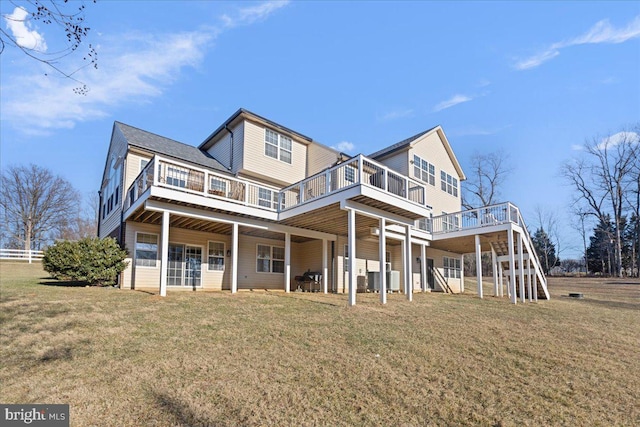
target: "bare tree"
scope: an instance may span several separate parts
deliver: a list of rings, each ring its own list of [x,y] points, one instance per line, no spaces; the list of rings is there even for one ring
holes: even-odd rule
[[[547,271],[549,271],[560,264],[560,255],[562,251],[559,222],[557,215],[554,211],[547,211],[541,206],[536,206],[535,211],[535,215],[537,231],[534,235],[534,245]]]
[[[497,198],[501,187],[510,172],[512,168],[508,166],[508,155],[503,151],[496,151],[487,154],[475,153],[471,159],[470,171],[464,184],[462,195],[462,205],[467,209],[471,209],[483,206],[487,206],[498,202]]]
[[[85,23],[85,1],[75,2],[53,0],[32,0],[16,3],[13,12],[2,16],[6,29],[0,26],[0,55],[4,52],[7,46],[15,48],[34,60],[44,64],[57,73],[80,84],[74,91],[79,94],[86,95],[88,89],[85,84],[74,76],[80,69],[89,66],[97,68],[98,64],[97,52],[92,44],[88,44],[87,51],[82,55],[86,65],[70,71],[61,65],[61,61],[78,50],[83,44],[88,36],[90,29]],[[49,51],[43,36],[31,25],[37,22],[47,25],[59,33],[63,47],[52,52]]]
[[[614,274],[622,276],[622,236],[623,216],[630,187],[631,178],[639,160],[640,145],[638,133],[622,131],[605,138],[595,138],[586,141],[583,147],[583,156],[575,161],[565,163],[562,173],[567,180],[577,191],[577,201],[585,202],[589,208],[588,212],[600,221],[605,221],[606,215],[610,214],[613,219],[614,229],[614,270]]]
[[[0,205],[4,217],[5,237],[16,242],[22,243],[25,250],[38,248],[55,238],[64,227],[76,218],[80,199],[79,194],[70,183],[59,176],[55,176],[47,169],[32,164],[28,166],[13,166],[6,169],[0,176]]]

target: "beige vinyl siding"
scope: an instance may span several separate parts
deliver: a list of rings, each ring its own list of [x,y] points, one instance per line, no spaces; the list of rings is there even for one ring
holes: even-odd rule
[[[265,155],[265,127],[246,120],[244,123],[244,137],[243,168],[244,174],[249,175],[275,183],[279,185],[286,186],[302,180],[306,177],[306,163],[307,149],[305,144],[297,140],[291,135],[285,135],[292,138],[292,163],[290,164]],[[271,129],[279,134],[283,133],[275,129]]]
[[[271,289],[284,290],[284,273],[269,273],[257,272],[257,245],[259,244],[271,246],[284,247],[284,240],[277,240],[258,238],[251,236],[241,235],[239,239],[239,253],[238,280],[238,289]]]
[[[412,176],[408,172],[409,160],[408,160],[406,151],[401,151],[389,157],[384,159],[380,162],[391,169],[398,172],[402,174]]]
[[[127,177],[122,163],[120,166],[121,170],[119,188],[118,202],[107,216],[102,217],[102,206],[106,200],[101,200],[100,222],[100,232],[99,237],[104,238],[110,234],[120,225],[122,200],[126,192],[127,185],[123,183],[123,176]],[[110,175],[111,161],[112,157],[116,159],[125,157],[127,149],[127,145],[126,140],[117,127],[116,127],[111,140],[108,154],[107,155],[105,169],[103,173],[103,179],[101,185],[102,194],[105,199],[110,196],[106,194],[106,181]]]
[[[426,203],[433,207],[434,215],[439,215],[443,212],[451,213],[456,212],[461,210],[461,189],[460,178],[437,132],[430,134],[425,138],[416,143],[412,149],[404,152],[406,157],[407,161],[412,160],[414,154],[431,163],[435,166],[435,186],[426,183]],[[440,175],[441,170],[458,179],[458,196],[456,197],[441,190]],[[415,179],[412,165],[407,175]]]
[[[336,163],[339,157],[339,153],[337,151],[325,146],[319,144],[311,143],[307,148],[307,176],[311,176],[325,169],[330,167]]]
[[[208,271],[208,241],[224,242],[225,246],[225,251],[230,248],[231,241],[230,236],[176,228],[169,228],[169,243],[174,244],[181,244],[200,247],[202,251],[201,289],[210,290],[230,289],[231,265],[231,257],[225,256],[224,271]],[[122,288],[131,288],[134,279],[135,281],[135,289],[148,289],[154,291],[159,291],[161,254],[158,252],[156,267],[135,266],[134,256],[136,237],[136,232],[150,233],[158,235],[158,251],[160,252],[161,226],[134,222],[126,222],[126,245],[129,251],[129,265],[125,271],[122,284]],[[176,287],[168,287],[168,291],[183,289]],[[184,289],[193,289],[188,287]]]
[[[225,130],[221,132],[223,134],[221,138],[214,143],[207,151],[208,153],[226,167],[231,167],[231,172],[235,173],[242,169],[244,132],[244,122],[241,122],[231,128],[234,137],[233,140],[233,165],[230,165],[231,157],[230,153],[231,147],[231,135]]]

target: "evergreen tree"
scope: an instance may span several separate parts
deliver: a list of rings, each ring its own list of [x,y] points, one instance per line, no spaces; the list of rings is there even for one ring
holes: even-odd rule
[[[605,215],[594,229],[594,233],[590,238],[590,243],[587,249],[587,256],[589,271],[595,273],[600,273],[608,275],[612,274],[612,269],[614,261],[614,239],[615,231],[609,215]]]
[[[543,228],[538,228],[532,238],[534,248],[540,259],[544,273],[548,274],[550,270],[559,264],[559,260],[556,255],[556,250],[555,246]]]

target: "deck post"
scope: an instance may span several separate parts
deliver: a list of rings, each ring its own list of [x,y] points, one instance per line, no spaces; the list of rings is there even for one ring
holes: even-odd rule
[[[421,262],[420,269],[421,274],[420,275],[422,292],[427,292],[428,288],[427,272],[426,249],[426,245],[423,244],[419,247],[421,248],[420,261]]]
[[[168,211],[162,211],[161,236],[161,254],[160,277],[160,287],[159,292],[160,296],[165,297],[167,290],[167,277],[168,257],[169,235],[169,231],[170,215]]]
[[[475,236],[475,247],[476,261],[477,283],[477,291],[479,298],[483,298],[482,270],[481,247],[480,237],[477,233]]]
[[[408,301],[412,301],[413,292],[412,275],[412,256],[411,233],[411,226],[407,225],[405,228],[405,263],[404,267],[406,280],[405,281],[406,296]]]
[[[290,292],[291,267],[291,235],[289,232],[285,232],[285,255],[284,253],[285,258],[284,262],[285,266],[284,277],[284,282],[285,292],[288,293]]]
[[[236,294],[238,287],[238,264],[239,252],[238,248],[239,234],[239,227],[238,223],[232,223],[232,244],[231,251],[232,255],[231,278],[231,292]]]
[[[537,274],[534,268],[533,277],[533,293],[534,301],[536,302],[538,301],[537,284]]]
[[[498,275],[499,287],[499,297],[503,297],[504,295],[504,286],[503,273],[502,262],[500,261],[497,266]]]
[[[464,285],[464,255],[463,253],[460,257],[461,268],[460,273],[461,276],[460,281],[460,292],[463,293],[464,293],[465,288]]]
[[[356,270],[356,212],[352,209],[347,209],[348,219],[348,238],[349,256],[348,265],[349,291],[348,302],[349,306],[354,306],[356,303],[357,279]]]
[[[518,232],[517,234],[518,254],[519,283],[520,296],[521,302],[525,303],[525,293],[524,272],[523,249],[522,233]]]
[[[327,253],[328,247],[328,243],[327,239],[323,239],[322,242],[322,273],[323,291],[324,295],[328,293],[328,257]]]
[[[380,261],[379,265],[380,275],[379,291],[380,295],[380,301],[383,305],[387,303],[387,296],[386,267],[386,220],[383,216],[379,220],[379,257]]]
[[[497,270],[498,270],[497,261],[497,254],[493,245],[494,244],[491,244],[492,266],[492,270],[494,286],[494,297],[498,297],[499,295],[498,273]]]
[[[528,273],[527,277],[528,297],[529,302],[533,302],[532,289],[532,273],[531,266],[532,266],[531,262],[531,258],[530,255],[527,261],[527,273]]]
[[[509,282],[508,287],[509,285],[508,293],[512,303],[515,304],[517,303],[516,288],[516,277],[515,262],[514,247],[513,232],[513,228],[510,226],[507,232],[508,236],[509,256],[509,269],[510,275]]]

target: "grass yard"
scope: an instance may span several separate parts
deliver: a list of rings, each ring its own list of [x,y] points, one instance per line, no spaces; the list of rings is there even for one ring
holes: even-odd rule
[[[358,294],[358,306],[349,309],[346,296],[271,292],[212,293],[174,292],[164,299],[147,293],[106,288],[59,286],[36,265],[0,263],[1,308],[0,401],[4,403],[70,403],[72,426],[255,426],[259,425],[396,426],[453,425],[516,426],[640,425],[640,281],[599,279],[549,279],[552,300],[514,306],[505,299],[478,299],[470,292],[464,295],[416,294],[411,304],[400,295],[390,295],[387,306],[381,306],[376,295]],[[584,292],[582,301],[562,296],[570,292]],[[473,281],[467,281],[467,290],[472,291]],[[488,282],[485,295],[492,291]]]

